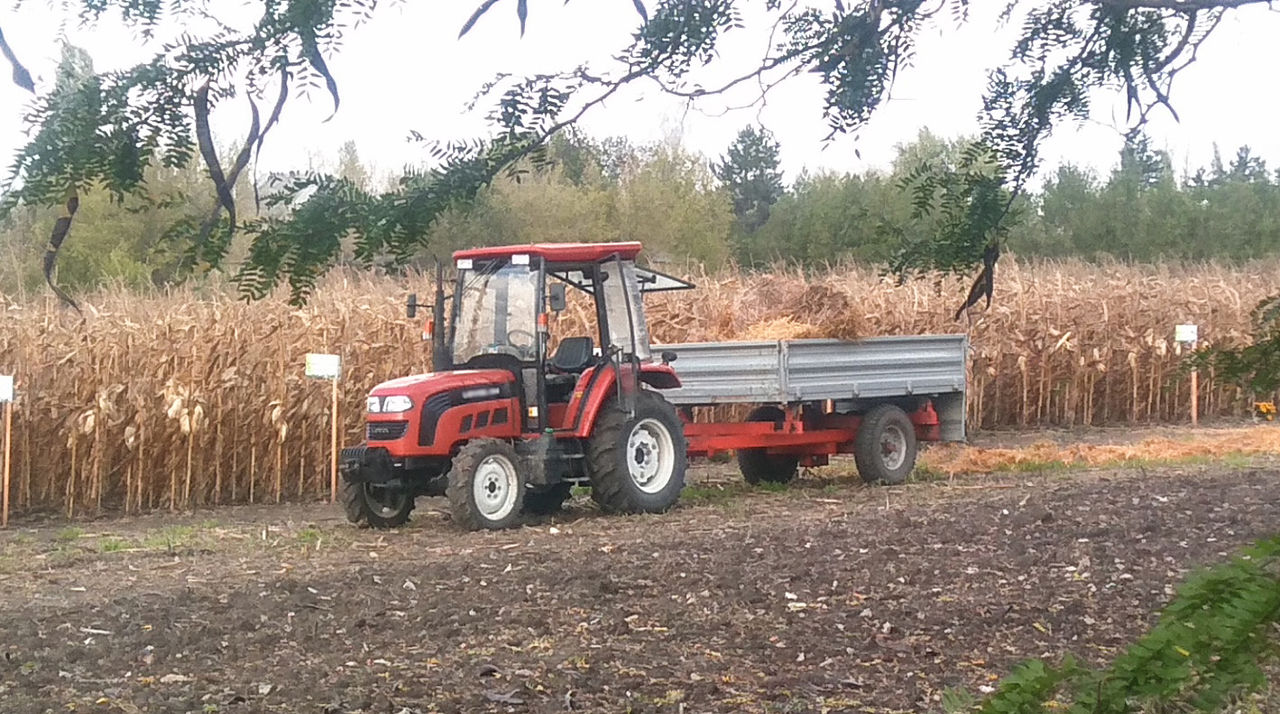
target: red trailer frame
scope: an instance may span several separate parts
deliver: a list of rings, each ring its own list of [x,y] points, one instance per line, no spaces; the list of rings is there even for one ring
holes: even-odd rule
[[[691,420],[689,409],[682,410],[689,455],[708,457],[743,449],[763,449],[766,454],[799,455],[803,466],[819,466],[828,464],[830,455],[854,453],[856,436],[863,420],[863,416],[827,412],[814,413],[801,407],[782,408],[784,418],[780,421],[762,421],[698,423]],[[931,401],[926,401],[920,408],[908,414],[918,441],[940,441],[940,421]]]

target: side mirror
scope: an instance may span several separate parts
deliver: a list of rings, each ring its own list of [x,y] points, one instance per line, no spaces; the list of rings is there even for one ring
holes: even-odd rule
[[[566,286],[562,283],[554,283],[549,286],[549,306],[551,311],[558,314],[567,308]]]
[[[409,295],[406,306],[406,311],[407,317],[411,319],[416,317],[416,313],[418,306],[416,292]]]
[[[663,364],[669,364],[672,362],[676,361],[678,356],[676,352],[668,350],[661,352],[661,357]]]

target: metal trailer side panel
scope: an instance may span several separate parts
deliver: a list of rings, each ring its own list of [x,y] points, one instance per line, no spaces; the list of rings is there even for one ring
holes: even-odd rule
[[[692,343],[652,347],[654,355],[664,351],[675,352],[678,359],[673,365],[683,387],[663,391],[663,396],[676,405],[704,405],[734,403],[764,403],[789,401],[781,380],[780,342],[757,342]]]
[[[792,401],[859,398],[867,399],[964,391],[966,355],[964,336],[923,336],[874,338],[856,342],[833,340],[796,340],[787,344],[786,377]]]
[[[923,336],[880,337],[854,341],[819,339],[748,342],[698,343],[654,346],[654,352],[670,351],[678,355],[674,365],[683,387],[664,391],[664,396],[675,405],[687,406],[738,403],[795,403],[827,400],[880,399],[908,396],[931,396],[942,423],[942,439],[957,442],[965,438],[965,395],[968,342],[967,335],[927,335]]]

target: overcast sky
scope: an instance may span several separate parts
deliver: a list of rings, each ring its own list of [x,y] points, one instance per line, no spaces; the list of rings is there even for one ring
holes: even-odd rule
[[[519,74],[566,69],[583,62],[599,64],[624,45],[639,21],[628,0],[579,0],[575,2],[532,2],[527,33],[521,40],[512,2],[499,3],[465,39],[456,35],[478,0],[409,0],[380,10],[372,22],[350,34],[342,51],[329,61],[342,93],[342,110],[327,122],[332,104],[323,90],[290,105],[263,152],[263,169],[299,168],[332,162],[342,142],[354,140],[363,159],[383,172],[426,159],[425,152],[405,141],[411,129],[438,139],[482,136],[484,105],[468,115],[464,107],[481,84],[501,71]],[[892,97],[858,138],[842,137],[825,144],[820,87],[807,76],[776,89],[764,107],[722,113],[724,101],[691,108],[643,83],[624,91],[588,116],[582,127],[594,136],[624,135],[639,143],[677,137],[689,148],[718,157],[742,126],[758,122],[773,131],[782,144],[784,167],[791,178],[801,169],[851,171],[888,166],[896,144],[912,139],[923,126],[946,138],[973,132],[986,71],[1007,55],[1012,35],[981,20],[959,30],[948,24],[931,29],[924,38],[913,69],[901,77]],[[1181,123],[1161,113],[1149,129],[1158,146],[1169,150],[1178,171],[1208,164],[1215,141],[1228,157],[1243,143],[1280,165],[1280,115],[1277,111],[1277,74],[1280,69],[1280,13],[1256,6],[1232,12],[1202,50],[1199,62],[1179,77],[1173,97]],[[0,28],[43,90],[52,84],[60,34],[91,53],[99,70],[125,66],[149,56],[143,43],[113,22],[94,28],[60,27],[45,2],[30,1],[18,12],[7,2],[0,9]],[[1047,147],[1050,166],[1067,159],[1106,172],[1114,163],[1125,121],[1123,103],[1116,97],[1102,97],[1088,125],[1061,128]],[[5,161],[23,142],[21,114],[30,96],[6,81],[0,83],[0,155]],[[738,71],[766,45],[764,33],[733,32],[723,46],[724,72]],[[247,104],[222,105],[213,119],[219,143],[231,143],[247,124]],[[224,0],[209,3],[247,21],[252,18],[251,4]],[[974,12],[997,12],[1005,3],[984,0]],[[726,101],[730,106],[751,98],[751,86]]]

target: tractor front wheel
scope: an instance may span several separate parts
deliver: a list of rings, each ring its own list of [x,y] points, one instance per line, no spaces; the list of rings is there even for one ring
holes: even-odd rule
[[[635,414],[630,416],[613,401],[603,407],[587,445],[586,453],[592,486],[592,498],[607,512],[630,513],[654,513],[666,511],[676,503],[683,488],[687,463],[687,447],[682,424],[673,406],[656,392],[642,391],[635,395]]]
[[[365,523],[374,528],[391,528],[400,526],[406,523],[414,506],[414,496],[401,488],[391,488],[366,482],[352,482],[342,479],[341,498],[345,514],[349,521],[356,524]]]
[[[493,439],[481,439],[465,444],[453,459],[446,489],[454,521],[468,530],[501,529],[516,525],[519,521],[524,502],[526,487],[518,456],[509,442]]]

